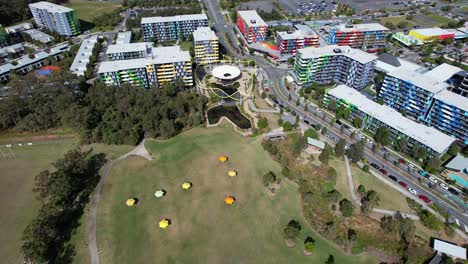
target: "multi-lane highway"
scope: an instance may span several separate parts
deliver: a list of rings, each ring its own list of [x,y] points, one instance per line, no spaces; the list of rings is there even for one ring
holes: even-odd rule
[[[340,138],[344,139],[350,144],[358,140],[351,138],[350,128],[341,130],[339,124],[329,125],[333,117],[321,110],[308,104],[308,111],[304,111],[304,103],[302,100],[299,105],[295,105],[299,96],[287,90],[282,80],[287,72],[287,70],[276,67],[263,58],[249,55],[241,55],[231,43],[238,45],[236,37],[232,26],[226,22],[221,12],[217,1],[203,0],[206,6],[213,25],[219,36],[221,43],[226,47],[226,51],[234,58],[240,60],[255,60],[257,65],[265,74],[270,83],[279,82],[278,89],[272,84],[269,90],[275,97],[279,105],[284,107],[288,106],[292,110],[296,112],[306,123],[313,124],[319,124],[328,128],[327,135],[336,141]],[[398,163],[399,158],[390,152],[384,160],[383,151],[372,152],[372,145],[367,142],[365,150],[365,156],[370,163],[374,163],[387,171],[388,175],[392,175],[412,188],[418,193],[425,196],[444,210],[446,210],[459,223],[462,230],[467,231],[468,225],[468,219],[465,213],[465,206],[464,202],[436,184],[429,192],[425,178],[419,182],[419,177],[416,170],[412,171]],[[455,205],[444,200],[444,197],[451,198]],[[231,40],[229,41],[225,38],[226,35]],[[286,99],[291,94],[291,100]],[[318,116],[320,115],[327,115],[323,118]],[[416,195],[413,199],[419,199]],[[317,112],[317,116],[313,113]]]

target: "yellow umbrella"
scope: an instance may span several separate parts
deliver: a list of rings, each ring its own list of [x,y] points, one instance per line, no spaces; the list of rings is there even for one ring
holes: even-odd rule
[[[130,207],[131,206],[135,205],[136,201],[134,198],[129,198],[131,199],[127,199],[126,204],[126,205]]]
[[[235,198],[232,196],[227,196],[224,200],[226,204],[231,205],[235,202]]]
[[[192,187],[192,183],[188,182],[184,182],[182,185],[182,188],[188,190],[186,189],[190,189]]]
[[[159,223],[159,227],[163,229],[165,229],[171,224],[169,219],[162,219]]]
[[[234,170],[230,170],[229,172],[228,170],[228,175],[231,177],[233,177],[237,175],[237,172]]]
[[[223,163],[227,161],[228,159],[228,157],[224,155],[219,157],[219,161]]]

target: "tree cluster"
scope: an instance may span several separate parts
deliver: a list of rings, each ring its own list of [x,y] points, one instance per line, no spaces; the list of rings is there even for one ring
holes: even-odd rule
[[[173,7],[177,6],[177,7],[190,5],[197,4],[198,4],[198,0],[124,0],[122,4],[123,7],[127,7],[131,8],[138,7],[154,7],[158,8]]]
[[[53,164],[54,168],[53,172],[47,170],[40,173],[35,177],[35,185],[34,192],[37,194],[42,206],[38,214],[28,225],[24,231],[22,239],[22,251],[26,259],[34,263],[70,263],[74,254],[73,246],[68,243],[73,232],[79,225],[79,221],[86,205],[93,190],[99,179],[98,171],[105,161],[104,156],[99,154],[88,159],[86,153],[75,150],[66,153],[64,157]]]
[[[117,9],[117,10],[107,13],[103,13],[92,20],[93,24],[98,27],[115,27],[122,19],[121,14],[120,16],[121,10],[122,9]]]
[[[13,0],[15,1],[9,0],[0,0],[0,24],[7,26],[15,24],[15,23],[27,20],[32,17],[28,4],[41,1],[39,0]],[[59,4],[68,2],[68,0],[48,0],[48,2]]]

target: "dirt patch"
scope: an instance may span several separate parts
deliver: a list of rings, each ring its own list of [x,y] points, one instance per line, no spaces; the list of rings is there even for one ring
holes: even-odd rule
[[[293,240],[287,239],[286,238],[285,242],[288,247],[294,247],[295,246],[295,242]]]

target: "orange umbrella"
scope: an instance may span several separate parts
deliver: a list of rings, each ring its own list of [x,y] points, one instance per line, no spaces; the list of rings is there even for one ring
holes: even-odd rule
[[[223,163],[227,161],[228,159],[228,157],[224,155],[219,157],[219,161]]]
[[[226,204],[231,205],[235,202],[235,197],[231,196],[227,196],[224,200]]]

